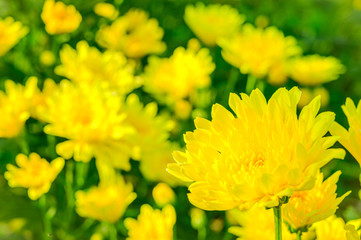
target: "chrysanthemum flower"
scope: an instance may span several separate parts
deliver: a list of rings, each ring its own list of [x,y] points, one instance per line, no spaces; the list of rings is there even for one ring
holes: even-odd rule
[[[361,231],[360,232],[359,228],[361,225],[361,219],[352,220],[348,222],[345,224],[344,220],[335,216],[332,216],[321,222],[316,223],[313,228],[315,229],[317,240],[359,240]]]
[[[23,187],[28,189],[28,195],[30,199],[35,200],[42,196],[44,194],[48,192],[50,188],[52,183],[55,179],[64,166],[64,158],[56,158],[50,163],[46,160],[42,158],[36,153],[31,153],[28,157],[22,154],[18,154],[16,157],[16,162],[19,168],[11,164],[7,164],[7,171],[4,176],[8,181],[10,187]]]
[[[127,207],[133,202],[137,195],[133,191],[133,186],[129,183],[125,183],[122,177],[118,175],[116,178],[105,182],[101,181],[99,185],[91,187],[88,191],[77,191],[75,195],[76,201],[76,211],[80,216],[94,219],[111,223],[117,222],[123,215]]]
[[[229,228],[229,232],[238,237],[237,240],[274,240],[275,232],[275,226],[272,208],[267,210],[264,208],[256,206],[246,211],[242,211],[238,209],[234,209],[227,212],[227,214],[233,219],[237,221],[237,225],[241,226],[233,226]],[[294,240],[296,235],[284,230],[282,239],[287,240]],[[285,223],[283,228],[286,229]]]
[[[128,57],[133,58],[141,58],[148,54],[161,53],[166,49],[165,43],[161,41],[164,33],[162,28],[160,28],[156,19],[149,19],[148,14],[142,10],[132,9],[123,16],[114,21],[112,25],[108,26],[104,26],[97,32],[96,41],[102,46],[109,49],[121,51]]]
[[[272,82],[279,84],[286,81],[287,73],[287,67],[285,67],[286,61],[291,57],[298,56],[301,52],[301,48],[297,46],[296,38],[289,36],[285,37],[283,33],[274,27],[270,27],[263,29],[255,27],[249,24],[245,24],[242,28],[241,32],[231,38],[221,39],[218,43],[222,49],[222,55],[225,60],[232,65],[240,69],[241,73],[246,74],[251,74],[258,78],[263,78],[268,75],[272,75]]]
[[[302,92],[302,94],[299,102],[298,105],[299,108],[302,108],[311,102],[315,97],[320,96],[321,98],[321,107],[324,107],[328,105],[330,99],[330,95],[327,89],[321,86],[320,87],[312,88],[300,88],[300,89]]]
[[[307,86],[313,86],[318,85],[335,80],[339,77],[339,75],[345,73],[345,68],[337,58],[331,57],[324,57],[317,55],[310,55],[296,58],[291,60],[289,66],[291,78],[295,81],[302,85]]]
[[[178,47],[174,52],[172,56],[168,58],[159,58],[154,56],[149,58],[149,64],[145,69],[145,83],[146,90],[152,93],[161,100],[173,103],[181,99],[189,97],[190,94],[194,93],[197,89],[209,86],[211,82],[210,75],[214,70],[215,66],[209,53],[209,50],[204,48],[197,51],[190,49],[185,49],[182,47]]]
[[[82,16],[80,14],[73,5],[66,6],[62,1],[55,2],[54,0],[46,0],[44,4],[42,14],[41,12],[41,17],[45,25],[45,30],[50,34],[63,34],[72,32],[76,30],[79,26],[82,20]]]
[[[94,12],[99,16],[100,16],[113,20],[118,17],[119,13],[119,12],[113,5],[109,3],[99,2],[94,7]]]
[[[137,82],[133,76],[134,70],[134,66],[128,62],[124,55],[118,52],[108,51],[102,53],[94,47],[90,47],[86,41],[80,41],[77,45],[76,49],[71,48],[69,45],[65,45],[60,52],[61,65],[55,68],[56,74],[66,77],[75,83],[80,84],[97,84],[106,89],[115,90],[123,94],[127,94],[140,85],[139,81]]]
[[[152,195],[155,202],[158,206],[162,207],[175,201],[175,194],[171,187],[165,183],[159,183],[153,188],[152,193]]]
[[[130,169],[129,158],[132,153],[132,148],[125,138],[133,133],[133,128],[124,122],[126,115],[121,108],[121,104],[122,100],[116,95],[104,92],[103,90],[95,85],[73,85],[70,81],[63,80],[60,84],[46,99],[46,107],[40,112],[40,117],[42,121],[49,123],[44,129],[45,133],[69,139],[56,145],[56,150],[59,155],[67,159],[72,157],[77,161],[89,162],[93,156],[99,161],[103,163],[108,163],[117,168],[128,170]]]
[[[162,210],[154,209],[146,204],[141,207],[137,220],[130,218],[125,219],[124,223],[126,228],[128,229],[128,233],[129,237],[125,240],[156,240],[160,239],[165,240],[173,240],[173,227],[176,221],[176,213],[174,208],[170,205],[165,206]]]
[[[282,88],[273,94],[268,103],[262,93],[257,88],[249,95],[241,94],[242,100],[235,94],[230,94],[229,104],[235,115],[230,112],[220,105],[215,104],[212,109],[212,121],[200,118],[195,119],[196,131],[185,133],[186,152],[174,151],[173,156],[177,163],[168,165],[168,171],[183,180],[190,182],[188,198],[193,205],[206,210],[227,210],[236,207],[248,207],[256,203],[269,207],[274,207],[280,205],[279,198],[289,197],[296,191],[308,190],[313,186],[317,170],[334,158],[344,158],[345,152],[341,149],[328,149],[337,141],[337,137],[325,136],[334,120],[335,114],[331,112],[323,112],[317,116],[320,106],[320,97],[316,98],[302,110],[298,117],[296,113],[297,106],[301,93],[298,88],[294,88],[289,91]]]
[[[184,19],[186,23],[199,39],[207,45],[210,46],[215,46],[218,39],[222,37],[227,37],[232,35],[239,31],[240,27],[244,21],[245,17],[239,14],[237,10],[228,5],[223,5],[215,4],[206,6],[200,2],[195,5],[197,6],[189,5],[186,7],[185,12]]]
[[[25,86],[16,83],[10,80],[5,81],[5,92],[0,92],[0,115],[2,116],[0,119],[0,137],[5,138],[11,138],[17,136],[23,128],[26,121],[30,116],[34,114],[34,106],[36,98],[38,92],[37,83],[37,79],[33,77],[30,77]]]
[[[28,28],[24,26],[21,22],[16,22],[12,17],[8,17],[4,19],[0,19],[0,27],[1,31],[0,40],[0,57],[4,55],[6,53],[24,37],[28,32]]]
[[[361,166],[361,130],[360,132],[361,126],[361,100],[356,107],[353,101],[349,98],[346,99],[346,104],[342,106],[342,108],[348,120],[349,127],[348,131],[343,127],[339,124],[335,122],[331,127],[330,131],[332,135],[338,136],[342,137],[338,141],[346,148],[359,163]]]
[[[283,210],[284,216],[284,220],[296,231],[302,231],[303,228],[308,227],[317,222],[327,218],[335,214],[338,206],[341,202],[350,192],[350,191],[346,193],[342,196],[338,198],[336,192],[337,186],[336,184],[342,171],[338,171],[331,176],[323,182],[323,173],[318,173],[314,187],[311,190],[295,192],[290,199],[288,203],[284,206]]]

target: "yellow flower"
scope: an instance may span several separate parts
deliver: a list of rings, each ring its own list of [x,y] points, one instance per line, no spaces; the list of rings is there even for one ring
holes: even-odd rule
[[[99,3],[97,3],[94,7],[94,12],[99,16],[100,16],[113,20],[118,17],[119,13],[119,11],[115,9],[115,8],[112,4],[101,2]]]
[[[54,0],[46,0],[44,4],[42,14],[41,12],[41,17],[45,25],[45,30],[50,34],[63,34],[72,32],[76,30],[79,26],[82,20],[82,18],[80,14],[73,5],[66,6],[62,1],[55,2]]]
[[[204,227],[205,227],[207,217],[204,211],[198,208],[191,208],[190,212],[191,222],[192,227],[196,229],[200,229]]]
[[[123,94],[127,94],[140,85],[140,83],[136,81],[133,75],[134,71],[134,66],[128,63],[128,62],[124,55],[118,52],[108,51],[102,53],[94,47],[89,47],[88,43],[84,41],[80,41],[77,45],[76,50],[67,45],[66,44],[60,52],[61,65],[55,68],[56,74],[66,77],[75,83],[80,84],[97,84],[106,89],[116,90]]]
[[[337,141],[337,137],[325,136],[330,126],[334,121],[335,114],[331,112],[325,112],[317,115],[320,107],[320,97],[316,98],[300,112],[300,117],[296,113],[297,104],[301,94],[300,90],[296,87],[288,91],[284,88],[277,90],[267,103],[263,94],[257,88],[249,95],[241,94],[242,100],[234,93],[230,94],[229,102],[230,108],[234,111],[234,115],[219,104],[215,104],[212,109],[212,121],[200,118],[195,119],[196,130],[185,133],[186,152],[174,151],[173,156],[177,163],[168,165],[168,172],[181,179],[190,182],[188,198],[193,205],[206,210],[227,210],[236,207],[248,207],[256,203],[268,207],[278,206],[280,198],[292,195],[294,191],[301,191],[311,189],[314,183],[317,169],[321,167],[334,158],[343,158],[345,154],[344,149],[328,149]]]
[[[104,26],[96,33],[96,41],[102,46],[109,49],[121,51],[128,57],[133,58],[141,58],[148,54],[161,53],[166,49],[166,45],[161,40],[164,34],[163,29],[159,28],[157,19],[149,19],[147,13],[141,10],[135,9],[130,9],[125,15],[120,17],[109,26]]]
[[[344,228],[346,232],[346,239],[349,240],[360,240],[361,236],[361,229],[360,231],[361,223],[361,219],[355,219],[357,220],[352,220],[348,222],[347,223]]]
[[[151,206],[144,204],[141,208],[137,220],[130,218],[125,219],[124,223],[126,228],[128,229],[128,233],[129,237],[125,239],[128,240],[173,240],[173,227],[176,221],[176,213],[174,208],[170,205],[165,206],[162,211],[157,209],[153,210]]]
[[[323,87],[318,87],[313,89],[307,88],[301,88],[302,93],[301,98],[298,104],[298,108],[302,108],[312,101],[315,97],[320,96],[321,98],[321,107],[324,107],[328,105],[330,98],[330,97],[329,93],[327,89]]]
[[[324,57],[317,55],[311,55],[309,56],[299,57],[291,60],[289,68],[290,68],[290,74],[293,80],[302,85],[309,86],[313,86],[318,85],[335,80],[339,77],[339,75],[345,73],[345,67],[341,64],[339,60],[333,57]]]
[[[317,240],[359,240],[361,231],[360,230],[356,231],[361,225],[361,219],[351,220],[345,224],[344,220],[334,215],[322,221],[315,224],[313,228],[316,232]]]
[[[123,100],[116,95],[105,92],[94,85],[73,85],[70,81],[63,80],[45,100],[47,105],[39,114],[42,121],[50,123],[43,128],[45,133],[69,139],[55,146],[58,154],[66,159],[70,159],[72,157],[77,161],[89,162],[94,156],[98,162],[107,163],[114,167],[129,170],[130,168],[129,157],[132,153],[132,147],[127,142],[126,138],[133,133],[133,129],[124,122],[126,115],[122,110],[121,102]]]
[[[39,58],[40,58],[40,62],[44,65],[49,66],[53,65],[55,63],[56,59],[54,55],[51,51],[50,51],[47,50],[42,52]]]
[[[240,33],[231,38],[226,39],[222,39],[218,42],[222,49],[222,55],[225,60],[232,65],[240,69],[241,73],[246,74],[251,74],[258,78],[263,78],[273,71],[278,71],[276,76],[283,77],[280,79],[273,79],[273,82],[284,82],[287,75],[286,73],[282,74],[278,72],[282,69],[287,70],[284,66],[286,61],[291,57],[299,55],[301,53],[301,49],[297,45],[296,38],[289,36],[285,37],[283,33],[274,27],[268,27],[264,29],[256,28],[249,24],[245,24]]]
[[[175,201],[175,194],[171,187],[168,185],[164,183],[159,183],[153,188],[152,193],[153,198],[155,202],[158,206],[162,207]]]
[[[36,98],[39,91],[37,87],[37,78],[31,77],[27,81],[25,86],[16,83],[10,80],[5,81],[5,92],[0,92],[0,115],[2,116],[0,119],[0,137],[5,138],[10,138],[15,137],[19,134],[30,115],[34,115],[34,109],[36,102]]]
[[[185,49],[182,47],[178,47],[174,52],[172,56],[168,58],[159,58],[154,56],[149,58],[149,63],[145,70],[145,78],[144,82],[146,89],[160,99],[164,99],[168,102],[173,103],[183,98],[187,98],[190,94],[194,93],[197,89],[209,86],[211,82],[210,75],[215,70],[215,65],[213,62],[208,49],[203,48],[198,51],[194,51],[193,49]]]
[[[23,26],[21,22],[16,22],[12,17],[8,17],[4,19],[0,19],[0,27],[1,31],[0,40],[0,57],[7,53],[10,49],[20,41],[20,39],[24,37],[28,32],[28,28],[24,26]]]
[[[176,102],[174,107],[174,111],[176,115],[179,119],[188,119],[190,117],[192,110],[192,104],[188,101],[184,100],[180,100]]]
[[[10,187],[21,187],[28,188],[28,195],[31,200],[35,200],[48,192],[50,188],[52,183],[55,179],[64,166],[64,158],[56,158],[50,163],[46,160],[42,158],[36,153],[31,153],[28,157],[22,154],[18,154],[16,157],[16,162],[19,168],[11,164],[7,164],[7,171],[4,176],[8,181]]]
[[[360,132],[361,126],[361,101],[358,102],[357,109],[354,103],[350,98],[346,98],[346,104],[342,106],[342,108],[348,120],[349,127],[348,131],[343,127],[339,124],[335,122],[331,127],[330,131],[332,135],[338,136],[342,137],[338,141],[346,148],[359,163],[361,166],[361,130]]]
[[[228,37],[237,32],[244,21],[245,17],[239,14],[237,10],[228,5],[224,5],[216,4],[206,6],[202,3],[198,2],[196,6],[188,5],[185,10],[184,19],[186,23],[199,39],[207,45],[210,46],[215,46],[218,39],[222,37]]]
[[[82,191],[78,191],[75,193],[76,203],[76,211],[80,216],[94,219],[111,223],[117,222],[123,215],[127,207],[133,202],[137,195],[133,191],[133,186],[129,183],[125,183],[123,178],[119,174],[116,178],[105,182],[100,181],[99,185],[91,187],[87,192]]]
[[[338,171],[331,176],[323,182],[323,173],[318,173],[314,187],[310,190],[306,191],[302,191],[294,193],[291,197],[288,204],[283,207],[284,219],[295,231],[300,230],[305,227],[308,227],[317,222],[327,218],[335,214],[335,213],[338,208],[338,206],[345,197],[350,194],[350,191],[346,193],[342,196],[338,198],[336,192],[337,186],[336,184],[342,171]]]
[[[227,212],[233,219],[235,219],[240,226],[233,226],[229,228],[229,232],[237,236],[238,236],[237,240],[273,240],[275,235],[274,217],[272,209],[267,210],[264,208],[256,206],[246,211],[242,211],[238,209],[234,209]],[[286,240],[295,240],[295,235],[288,232],[285,224],[283,224],[283,239]]]

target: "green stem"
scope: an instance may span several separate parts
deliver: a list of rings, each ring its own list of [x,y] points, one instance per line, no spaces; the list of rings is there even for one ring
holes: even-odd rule
[[[204,227],[202,227],[198,229],[198,240],[206,240],[206,228]]]
[[[74,163],[72,160],[68,160],[66,163],[65,180],[65,190],[67,202],[67,210],[66,208],[67,216],[67,223],[70,227],[73,214],[74,204],[74,192],[73,188],[74,176],[73,178]]]
[[[44,231],[43,238],[46,240],[48,240],[52,235],[52,230],[51,217],[48,213],[49,210],[47,206],[48,205],[47,202],[46,195],[44,195],[39,199],[39,203],[43,217]]]
[[[50,159],[54,159],[58,156],[56,152],[56,137],[52,135],[49,135],[47,134],[48,147],[49,155],[52,158]]]
[[[109,235],[109,240],[115,240],[119,239],[117,237],[117,228],[116,230],[115,224],[109,223],[107,223]]]
[[[251,74],[248,74],[247,82],[245,91],[246,91],[247,94],[250,94],[255,87],[257,82],[257,78]]]
[[[275,228],[275,240],[282,240],[282,214],[281,207],[282,205],[280,204],[279,206],[275,207],[273,207],[274,212]]]
[[[17,139],[16,138],[18,144],[20,148],[22,153],[26,155],[29,155],[30,151],[26,138],[26,130],[24,125],[23,129],[18,136]]]
[[[238,79],[238,77],[240,73],[239,74],[239,69],[232,67],[230,71],[226,87],[226,92],[227,90],[226,94],[228,94],[230,92],[236,90],[234,89]]]
[[[301,240],[302,232],[303,231],[299,230],[297,232],[297,240]]]
[[[90,163],[78,162],[76,164],[76,180],[75,178],[76,184],[76,189],[80,189],[84,184],[87,176],[89,164]]]

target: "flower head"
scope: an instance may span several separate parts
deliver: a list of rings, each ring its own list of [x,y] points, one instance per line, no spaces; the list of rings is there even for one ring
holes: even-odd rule
[[[175,198],[175,194],[171,187],[165,183],[159,183],[153,188],[152,193],[153,198],[157,205],[161,207],[173,202],[174,202]]]
[[[230,112],[220,105],[215,104],[212,109],[212,121],[200,118],[195,119],[196,130],[185,133],[186,152],[174,151],[173,156],[177,163],[168,165],[168,171],[183,180],[190,182],[188,198],[193,205],[206,210],[227,210],[236,207],[248,207],[256,203],[269,207],[279,206],[279,198],[292,195],[294,191],[308,190],[313,186],[317,169],[321,167],[334,158],[344,158],[345,152],[341,149],[328,149],[337,141],[337,137],[324,136],[328,131],[330,126],[334,121],[335,114],[331,112],[324,112],[317,115],[320,107],[320,98],[316,98],[297,115],[296,111],[301,92],[297,87],[289,90],[282,88],[275,92],[268,102],[258,88],[249,95],[241,94],[242,99],[235,94],[230,93],[229,104],[235,115]]]
[[[99,161],[108,163],[115,167],[128,170],[130,169],[129,159],[133,149],[125,139],[133,133],[133,128],[124,122],[126,115],[122,110],[121,99],[116,95],[105,92],[100,88],[94,85],[75,85],[68,81],[63,80],[46,99],[46,107],[41,111],[40,116],[42,121],[49,123],[44,129],[45,133],[69,139],[55,146],[57,153],[67,159],[72,157],[77,161],[89,162],[93,156]]]
[[[345,68],[337,58],[331,57],[324,57],[317,55],[311,55],[309,56],[299,57],[291,60],[289,66],[292,79],[302,85],[309,86],[313,86],[318,85],[335,80],[339,77],[339,75],[345,73]]]
[[[45,25],[45,30],[50,34],[63,34],[72,32],[76,30],[79,26],[82,19],[80,14],[73,5],[66,6],[62,1],[55,2],[54,0],[46,0],[44,4],[42,14],[41,12],[41,17]]]
[[[300,191],[293,194],[290,199],[288,204],[285,205],[283,209],[285,221],[295,230],[299,230],[305,227],[307,227],[317,222],[327,218],[335,214],[336,210],[341,202],[350,192],[345,193],[342,197],[337,198],[336,190],[337,186],[336,184],[341,173],[339,170],[323,182],[323,174],[321,173],[318,174],[316,179],[315,186],[311,190],[305,191]]]
[[[31,153],[28,157],[23,154],[18,154],[16,157],[16,162],[19,167],[17,167],[11,164],[7,164],[7,171],[4,176],[8,180],[9,186],[14,187],[23,187],[28,189],[28,195],[30,199],[35,200],[42,196],[44,194],[48,192],[50,188],[52,183],[55,179],[64,166],[64,158],[56,158],[50,163],[46,160],[42,158],[36,153]]]
[[[245,17],[239,14],[237,10],[228,5],[223,5],[215,4],[206,6],[202,3],[198,2],[196,6],[188,5],[185,10],[184,19],[186,23],[200,40],[209,46],[215,46],[218,39],[224,37],[228,37],[237,32],[244,21]]]
[[[24,37],[28,32],[28,28],[24,26],[23,26],[21,22],[16,22],[12,17],[8,17],[4,19],[0,19],[0,27],[1,31],[0,38],[0,57],[4,55],[6,53]]]
[[[238,209],[234,209],[227,212],[228,215],[237,221],[238,226],[233,226],[229,228],[229,232],[237,236],[238,236],[237,240],[273,240],[275,233],[274,218],[272,209],[267,210],[264,208],[256,206],[246,211],[242,211]],[[288,240],[293,240],[295,235],[290,233],[287,231],[283,231],[283,239]],[[283,225],[283,229],[287,229],[284,223]]]
[[[71,48],[69,45],[65,45],[60,52],[61,65],[55,68],[55,72],[59,75],[66,77],[75,83],[80,84],[96,84],[105,89],[115,90],[123,94],[127,94],[140,85],[140,83],[136,81],[133,75],[134,71],[134,66],[129,63],[123,54],[119,53],[120,52],[108,51],[102,53],[94,47],[90,47],[85,41],[80,41],[77,45],[76,49]]]
[[[114,223],[120,219],[123,215],[127,207],[133,202],[136,197],[136,193],[133,192],[133,186],[129,183],[125,183],[122,177],[118,175],[115,179],[109,179],[108,181],[104,182],[101,181],[99,185],[91,187],[88,191],[77,191],[75,195],[76,201],[76,211],[80,216],[85,217],[92,218],[101,221],[109,222],[110,223]]]
[[[332,126],[330,130],[331,134],[337,136],[342,137],[338,141],[346,148],[359,163],[361,166],[361,130],[361,100],[356,107],[353,101],[349,98],[346,99],[346,104],[342,106],[342,108],[348,120],[349,127],[348,131],[343,127],[339,124],[335,122]]]
[[[125,240],[156,240],[160,239],[165,240],[173,240],[173,227],[176,221],[176,213],[174,208],[170,205],[165,206],[162,210],[154,209],[146,204],[141,207],[137,220],[130,218],[125,219],[124,223],[126,228],[128,229],[128,233],[129,237]]]
[[[166,48],[166,45],[161,40],[164,34],[163,29],[159,28],[157,19],[149,19],[147,13],[141,10],[133,9],[117,19],[109,26],[102,27],[98,32],[96,36],[96,41],[102,46],[109,49],[121,51],[128,57],[133,58],[141,58],[148,54],[159,53],[163,52]]]
[[[109,3],[99,2],[94,7],[94,12],[99,16],[100,16],[113,20],[118,17],[119,13],[119,12],[113,5]]]
[[[287,74],[286,61],[291,57],[299,55],[301,53],[301,49],[297,45],[296,38],[289,36],[285,37],[283,33],[274,27],[268,27],[264,29],[256,28],[249,24],[245,24],[242,29],[241,32],[231,38],[221,39],[218,44],[222,47],[222,55],[225,60],[232,65],[240,69],[241,73],[246,74],[251,74],[258,78],[262,78],[268,75],[272,75],[272,82],[280,83],[286,81]]]
[[[178,47],[174,52],[172,56],[168,58],[159,58],[154,56],[149,58],[149,64],[145,69],[145,83],[146,90],[154,94],[159,99],[165,99],[165,101],[173,103],[181,99],[186,98],[195,93],[197,89],[209,86],[211,82],[210,75],[214,70],[215,66],[209,53],[209,50],[204,48],[197,51],[190,49],[185,49],[182,47]]]
[[[35,115],[36,100],[40,89],[37,88],[37,79],[34,77],[30,77],[27,82],[25,86],[16,83],[10,80],[5,81],[5,92],[0,92],[0,113],[2,117],[0,119],[0,137],[5,138],[10,138],[14,137],[18,135],[22,129],[26,121],[31,115]]]
[[[302,94],[299,102],[298,105],[299,108],[302,108],[311,102],[315,97],[320,96],[321,98],[321,108],[327,106],[329,102],[330,98],[330,96],[329,91],[325,88],[321,86],[320,87],[312,88],[300,88],[300,89],[302,92]]]

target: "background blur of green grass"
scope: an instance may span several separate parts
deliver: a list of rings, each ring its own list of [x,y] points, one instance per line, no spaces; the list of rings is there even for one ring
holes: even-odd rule
[[[344,126],[348,125],[340,106],[345,102],[346,97],[351,97],[356,103],[361,97],[361,11],[354,8],[353,0],[270,0],[266,1],[256,0],[230,1],[201,1],[207,4],[212,3],[229,4],[246,16],[247,22],[254,23],[256,17],[260,15],[268,16],[270,24],[282,30],[285,34],[296,37],[305,54],[316,54],[338,57],[348,70],[338,80],[324,85],[329,91],[331,96],[329,106],[322,110],[329,110],[336,113],[336,120]],[[62,78],[54,74],[54,67],[59,64],[59,58],[54,66],[47,67],[41,64],[38,56],[45,50],[50,50],[58,57],[59,50],[63,43],[67,43],[74,47],[78,41],[85,40],[92,46],[97,46],[94,36],[100,25],[109,21],[100,18],[93,13],[93,7],[100,0],[64,0],[65,3],[75,5],[84,19],[76,32],[63,36],[49,36],[45,31],[40,16],[43,4],[42,0],[0,0],[0,18],[11,16],[30,28],[30,32],[14,48],[0,59],[0,88],[3,89],[5,79],[11,79],[22,84],[30,76],[36,76],[43,80],[50,77],[59,82]],[[177,46],[186,46],[188,40],[194,36],[183,20],[184,9],[187,4],[193,4],[198,1],[187,1],[175,0],[171,1],[155,0],[125,0],[119,7],[120,15],[132,8],[139,8],[149,12],[150,16],[157,19],[161,27],[165,30],[164,41],[167,45],[167,51],[161,55],[169,57]],[[343,217],[347,220],[361,217],[361,204],[358,197],[360,186],[358,178],[360,171],[358,163],[348,153],[344,161],[333,160],[323,169],[326,176],[339,169],[343,172],[338,185],[338,193],[344,193],[348,190],[352,190],[351,195],[344,200],[337,214]],[[40,214],[34,204],[27,200],[27,196],[23,194],[24,189],[9,189],[5,180],[0,176],[0,221],[7,223],[11,219],[20,217],[27,219],[27,227],[35,233],[41,231],[41,225]],[[187,190],[183,188],[176,188],[177,200],[175,207],[177,212],[176,236],[178,240],[196,239],[196,231],[190,226],[189,213],[190,205],[186,197]],[[220,53],[220,48],[214,48],[210,50],[217,68],[212,75],[212,85],[215,92],[215,97],[211,102],[227,103],[228,93],[215,89],[225,89],[225,85],[232,67],[223,60]],[[31,149],[37,149],[40,154],[45,157],[49,156],[44,136],[41,132],[41,125],[30,120],[28,127],[29,134],[28,140]],[[0,139],[0,174],[4,173],[6,164],[14,159],[19,150],[15,140]],[[137,209],[142,203],[151,201],[150,191],[155,184],[147,181],[138,185],[137,191],[138,197],[132,206],[134,213],[130,210],[127,214],[133,217],[137,215]],[[236,239],[227,230],[227,225],[220,233],[214,233],[208,228],[208,239]],[[245,88],[246,80],[239,76],[237,83],[231,91],[240,92]],[[224,212],[207,212],[208,220],[216,218],[224,218]],[[0,239],[24,239],[20,237],[4,238],[7,226],[0,224]],[[267,85],[264,94],[268,97],[275,91],[275,87]],[[184,130],[193,130],[193,122],[184,122]],[[133,174],[140,175],[139,170],[135,166],[129,176]],[[296,84],[290,80],[285,86],[289,88]],[[59,199],[64,198],[64,192],[58,191]],[[59,188],[53,185],[52,191]],[[90,168],[95,172],[94,165]],[[181,134],[178,138],[181,144]],[[146,58],[142,60],[146,63]]]

